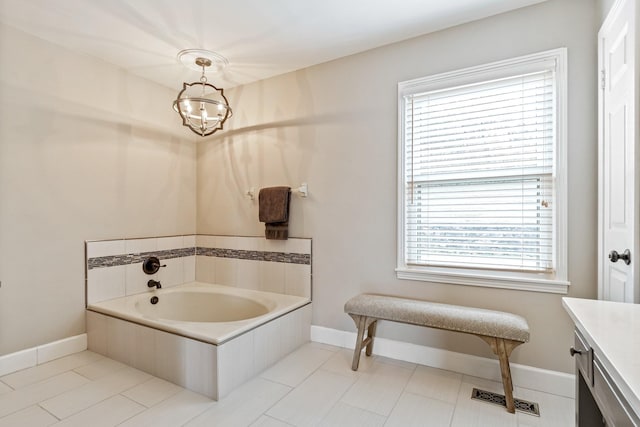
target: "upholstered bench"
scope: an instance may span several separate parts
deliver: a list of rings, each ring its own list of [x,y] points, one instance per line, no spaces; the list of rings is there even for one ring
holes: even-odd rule
[[[421,326],[466,333],[475,335],[487,342],[499,359],[507,409],[511,413],[516,412],[513,397],[513,388],[508,358],[515,347],[529,341],[529,328],[527,322],[523,317],[510,313],[467,307],[436,303],[381,295],[361,294],[350,299],[344,306],[345,312],[351,316],[356,324],[358,331],[352,366],[352,370],[358,370],[361,350],[365,348],[367,357],[372,354],[375,331],[378,320],[386,320]],[[366,329],[367,337],[363,338]]]

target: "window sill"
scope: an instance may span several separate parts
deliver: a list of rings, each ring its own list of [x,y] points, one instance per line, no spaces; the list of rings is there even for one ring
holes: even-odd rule
[[[478,271],[470,272],[465,272],[453,269],[447,269],[423,268],[396,268],[397,279],[424,281],[438,283],[463,285],[527,291],[561,294],[567,294],[570,281],[528,276],[524,274],[520,275],[516,275],[509,273],[504,274],[496,272],[491,273]]]

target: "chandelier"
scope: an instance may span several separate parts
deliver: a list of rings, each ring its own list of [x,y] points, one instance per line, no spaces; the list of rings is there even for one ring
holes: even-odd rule
[[[178,55],[179,60],[188,67],[201,70],[201,76],[199,81],[191,83],[184,82],[182,88],[173,104],[173,108],[181,117],[184,125],[202,137],[210,135],[223,128],[225,121],[232,116],[232,111],[222,89],[218,88],[207,81],[205,70],[213,65],[216,72],[220,70],[228,63],[225,58],[213,52],[195,49],[182,50]]]

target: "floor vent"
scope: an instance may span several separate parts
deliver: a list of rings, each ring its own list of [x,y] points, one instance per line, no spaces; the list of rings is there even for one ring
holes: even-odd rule
[[[506,400],[504,395],[474,388],[473,389],[471,398],[485,402],[501,406],[506,408]],[[535,416],[540,416],[538,403],[528,401],[516,398],[514,398],[515,408],[518,411]]]

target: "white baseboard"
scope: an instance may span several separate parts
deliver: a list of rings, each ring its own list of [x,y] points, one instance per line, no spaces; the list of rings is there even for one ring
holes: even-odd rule
[[[373,354],[447,370],[495,381],[501,382],[499,364],[497,360],[440,349],[382,338],[376,338]],[[82,334],[6,355],[0,356],[0,376],[38,365],[49,361],[87,349],[87,334]],[[575,398],[575,375],[512,363],[511,370],[515,386],[546,392],[571,398]],[[355,347],[356,333],[311,325],[311,341],[328,344],[350,349]]]
[[[451,371],[495,381],[502,382],[498,359],[492,359],[404,342],[397,341],[381,338],[376,338],[374,348],[374,354],[382,356]],[[575,398],[575,376],[571,374],[537,368],[525,365],[510,363],[514,386],[526,388],[571,398]],[[323,343],[350,349],[355,348],[356,333],[311,325],[311,341]]]
[[[82,351],[87,350],[87,335],[86,333],[67,338],[39,346],[0,356],[0,376],[6,375],[17,371],[35,366],[61,357]]]

